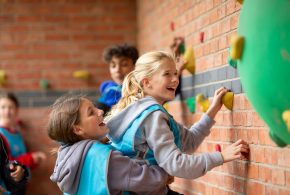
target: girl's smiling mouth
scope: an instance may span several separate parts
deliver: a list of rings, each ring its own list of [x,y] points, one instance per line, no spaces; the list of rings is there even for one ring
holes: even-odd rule
[[[97,125],[101,126],[103,126],[107,125],[103,122],[102,122]]]

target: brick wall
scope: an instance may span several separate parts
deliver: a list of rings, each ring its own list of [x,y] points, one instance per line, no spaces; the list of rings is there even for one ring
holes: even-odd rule
[[[15,92],[20,101],[22,107],[20,115],[26,127],[23,132],[29,151],[44,150],[48,156],[48,160],[43,164],[32,171],[32,178],[28,188],[28,194],[61,194],[56,185],[51,183],[49,179],[56,158],[50,154],[50,150],[56,146],[46,135],[45,128],[48,112],[48,107],[56,98],[65,93],[73,91],[85,93],[94,98],[98,95],[99,84],[103,81],[109,79],[109,70],[101,58],[104,48],[113,44],[122,43],[136,44],[136,2],[132,0],[124,0],[120,1],[114,0],[59,0],[55,1],[47,0],[0,0],[0,69],[6,72],[6,84],[0,86],[0,90],[7,90]],[[77,79],[72,76],[73,72],[78,70],[87,70],[90,74],[90,79],[86,80]],[[51,87],[47,90],[40,89],[39,83],[41,79],[46,79]]]
[[[250,154],[249,161],[236,161],[228,163],[214,169],[202,177],[195,180],[178,179],[171,185],[175,190],[187,194],[256,194],[278,194],[283,195],[290,194],[290,148],[279,148],[271,141],[268,135],[269,130],[267,126],[259,117],[245,95],[236,70],[228,66],[227,60],[228,56],[229,37],[236,32],[241,8],[240,4],[234,0],[163,0],[147,1],[139,0],[137,4],[138,31],[137,40],[141,53],[153,50],[168,50],[174,36],[184,36],[186,47],[193,47],[196,59],[196,74],[192,76],[188,71],[183,71],[182,88],[182,96],[169,104],[169,110],[178,121],[186,125],[190,125],[199,119],[202,113],[197,106],[195,113],[191,114],[182,100],[194,96],[198,93],[202,93],[211,98],[215,89],[224,86],[232,90],[235,94],[233,111],[231,112],[223,108],[216,117],[216,123],[210,135],[198,149],[197,153],[215,151],[215,144],[220,144],[223,148],[240,138],[250,143]],[[204,32],[204,42],[200,41],[200,32]],[[171,22],[174,22],[175,30],[171,30]]]
[[[120,2],[116,1],[86,0],[63,0],[59,1],[39,0],[2,0],[0,6],[0,39],[1,43],[0,66],[7,74],[7,82],[4,86],[4,88],[19,90],[39,90],[39,79],[47,79],[54,90],[64,89],[95,88],[105,79],[109,77],[108,67],[104,65],[101,57],[103,49],[109,45],[116,43],[125,42],[135,44],[136,38],[135,6],[134,1],[129,0]],[[90,72],[92,78],[87,81],[75,79],[71,74],[76,70],[86,70]]]

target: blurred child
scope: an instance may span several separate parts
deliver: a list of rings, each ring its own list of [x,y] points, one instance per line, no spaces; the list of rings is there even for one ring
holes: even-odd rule
[[[65,193],[82,195],[85,194],[103,195],[108,194],[121,194],[122,191],[130,191],[139,194],[165,194],[165,186],[168,176],[160,167],[156,166],[139,165],[129,158],[114,150],[108,145],[101,142],[106,136],[109,130],[103,120],[103,111],[96,108],[91,101],[83,96],[71,96],[64,96],[56,100],[52,107],[52,110],[50,114],[47,128],[49,137],[54,140],[62,144],[59,150],[54,171],[51,177],[52,181],[56,182],[60,189]]]
[[[111,108],[111,107],[117,103],[121,97],[121,93],[122,83],[126,75],[134,69],[136,60],[138,59],[138,51],[135,47],[124,44],[125,45],[115,45],[110,47],[105,50],[104,55],[104,60],[109,66],[110,73],[112,80],[106,81],[101,84],[100,89],[101,95],[96,103],[96,107],[104,111],[105,115]]]
[[[18,117],[18,112],[19,104],[17,98],[11,93],[1,93],[0,96],[0,134],[2,137],[5,144],[6,144],[10,160],[15,160],[24,165],[30,168],[34,168],[35,167],[46,159],[45,153],[41,152],[27,152],[26,149],[23,138],[19,130]],[[25,190],[23,188],[23,192],[23,195]]]
[[[223,88],[216,90],[211,106],[198,122],[188,129],[182,125],[177,123],[173,118],[162,106],[167,101],[173,100],[175,96],[175,91],[179,83],[175,62],[172,56],[166,52],[157,51],[147,53],[141,56],[137,61],[135,66],[135,70],[128,74],[123,83],[122,96],[120,100],[112,109],[108,116],[109,121],[107,123],[110,130],[109,137],[114,147],[125,155],[127,155],[141,163],[153,164],[157,164],[165,170],[170,175],[189,179],[193,179],[201,176],[213,168],[235,159],[244,159],[242,152],[247,153],[249,149],[247,144],[243,140],[239,140],[221,152],[204,153],[197,155],[189,154],[195,151],[205,138],[210,132],[210,128],[216,123],[213,119],[222,106],[221,99],[227,90]]]
[[[0,193],[1,195],[1,191],[3,195],[10,194],[16,194],[13,192],[24,187],[27,182],[29,174],[27,168],[23,165],[20,164],[16,161],[9,161],[8,156],[9,158],[8,153],[6,149],[6,147],[3,141],[2,136],[0,136]]]

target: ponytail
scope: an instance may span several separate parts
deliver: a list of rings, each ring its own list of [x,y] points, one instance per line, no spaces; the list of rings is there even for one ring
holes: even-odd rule
[[[144,97],[144,93],[142,88],[135,76],[135,71],[132,71],[126,76],[123,82],[122,91],[122,96],[118,103],[114,106],[113,105],[112,110],[108,113],[107,118],[111,118],[113,116],[118,113],[132,103]]]
[[[144,93],[143,86],[141,85],[141,81],[145,78],[151,78],[154,73],[158,70],[163,63],[164,58],[165,59],[172,60],[174,63],[174,59],[173,57],[170,53],[162,51],[152,51],[154,52],[149,52],[143,55],[137,60],[135,65],[135,69],[126,76],[123,82],[122,91],[122,96],[118,103],[114,106],[113,106],[111,110],[107,115],[106,119],[104,120],[108,120],[111,118],[115,115],[116,115],[130,104],[137,101],[145,96]]]

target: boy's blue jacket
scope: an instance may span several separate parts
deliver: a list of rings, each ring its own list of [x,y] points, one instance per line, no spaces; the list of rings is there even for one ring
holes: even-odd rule
[[[101,96],[99,97],[98,102],[102,103],[106,105],[111,108],[114,105],[118,102],[121,97],[121,94],[122,86],[114,82],[109,80],[102,83],[100,87]]]

